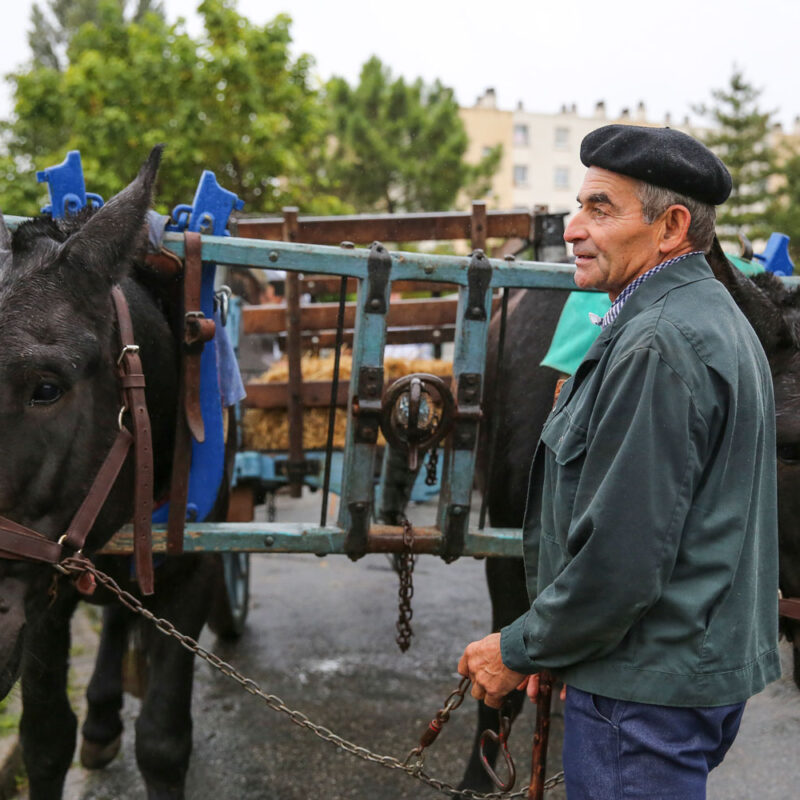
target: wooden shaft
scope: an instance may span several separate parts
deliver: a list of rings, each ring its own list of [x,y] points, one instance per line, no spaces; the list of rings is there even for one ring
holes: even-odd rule
[[[301,468],[304,461],[303,446],[303,414],[301,354],[301,332],[299,278],[298,272],[289,272],[286,277],[286,314],[288,377],[289,478],[290,496],[297,498],[302,495],[302,479],[297,480],[297,471]],[[292,242],[296,240],[298,210],[294,208],[284,208],[283,240]]]
[[[531,780],[528,793],[528,800],[543,800],[550,721],[550,714],[553,679],[551,674],[543,670],[539,675],[539,686],[537,700],[536,724],[533,741],[532,754]]]

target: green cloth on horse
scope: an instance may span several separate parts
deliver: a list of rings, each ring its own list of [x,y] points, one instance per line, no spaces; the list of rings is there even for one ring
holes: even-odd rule
[[[589,318],[590,312],[602,317],[611,307],[611,302],[606,294],[600,292],[580,291],[572,291],[568,297],[553,336],[550,347],[541,364],[552,368],[562,373],[573,374],[588,350],[601,331],[601,327],[591,322]],[[729,260],[746,275],[752,275],[765,270],[757,261],[748,261],[737,256],[726,254]]]

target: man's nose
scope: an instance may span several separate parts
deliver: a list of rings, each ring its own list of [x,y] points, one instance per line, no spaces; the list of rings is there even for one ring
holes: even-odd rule
[[[575,214],[566,226],[563,237],[566,242],[571,243],[586,237],[585,227],[582,221],[582,214],[580,211]]]

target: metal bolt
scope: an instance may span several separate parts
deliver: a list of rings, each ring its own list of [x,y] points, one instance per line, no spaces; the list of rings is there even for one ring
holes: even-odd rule
[[[278,255],[277,251],[272,250],[274,251],[270,251],[269,256],[268,255],[270,261],[273,262],[277,262],[279,256]]]
[[[508,262],[513,262],[516,260],[516,256],[513,254],[507,254],[504,256],[504,260]]]
[[[463,512],[463,508],[460,506],[453,506],[451,510],[453,515],[456,516],[460,516]]]
[[[353,249],[354,247],[354,243],[350,241],[343,241],[340,243],[340,247],[346,249]]]
[[[265,547],[269,547],[273,546],[275,541],[273,536],[269,535],[265,537],[264,541]]]
[[[424,270],[425,274],[432,274],[435,270],[434,266],[432,265],[425,265]]]
[[[371,299],[369,304],[370,308],[376,310],[380,308],[381,306],[381,300],[378,298],[374,298],[372,299]]]
[[[471,314],[475,316],[479,316],[483,313],[483,309],[479,306],[474,306],[471,310]]]

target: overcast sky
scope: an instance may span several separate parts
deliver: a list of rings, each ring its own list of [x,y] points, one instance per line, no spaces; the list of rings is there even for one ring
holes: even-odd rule
[[[239,11],[260,24],[282,11],[292,15],[294,49],[314,55],[320,81],[336,73],[354,81],[363,62],[375,53],[398,75],[430,81],[436,78],[455,89],[459,103],[471,106],[486,87],[495,87],[499,107],[513,109],[521,102],[526,110],[552,112],[575,102],[580,114],[590,114],[598,100],[604,100],[611,116],[644,100],[650,119],[659,120],[669,111],[676,122],[691,112],[692,105],[711,100],[711,89],[725,85],[736,63],[750,82],[762,90],[761,109],[777,111],[775,118],[789,128],[800,113],[797,44],[800,33],[800,0],[671,0],[656,3],[639,0],[494,0],[404,0],[394,3],[378,0],[238,0]],[[33,0],[10,0],[4,3],[0,40],[0,74],[5,75],[28,59],[27,37]],[[164,0],[169,20],[183,16],[194,35],[201,30],[195,10],[200,0]],[[7,117],[11,109],[5,84],[0,95],[0,117]]]

